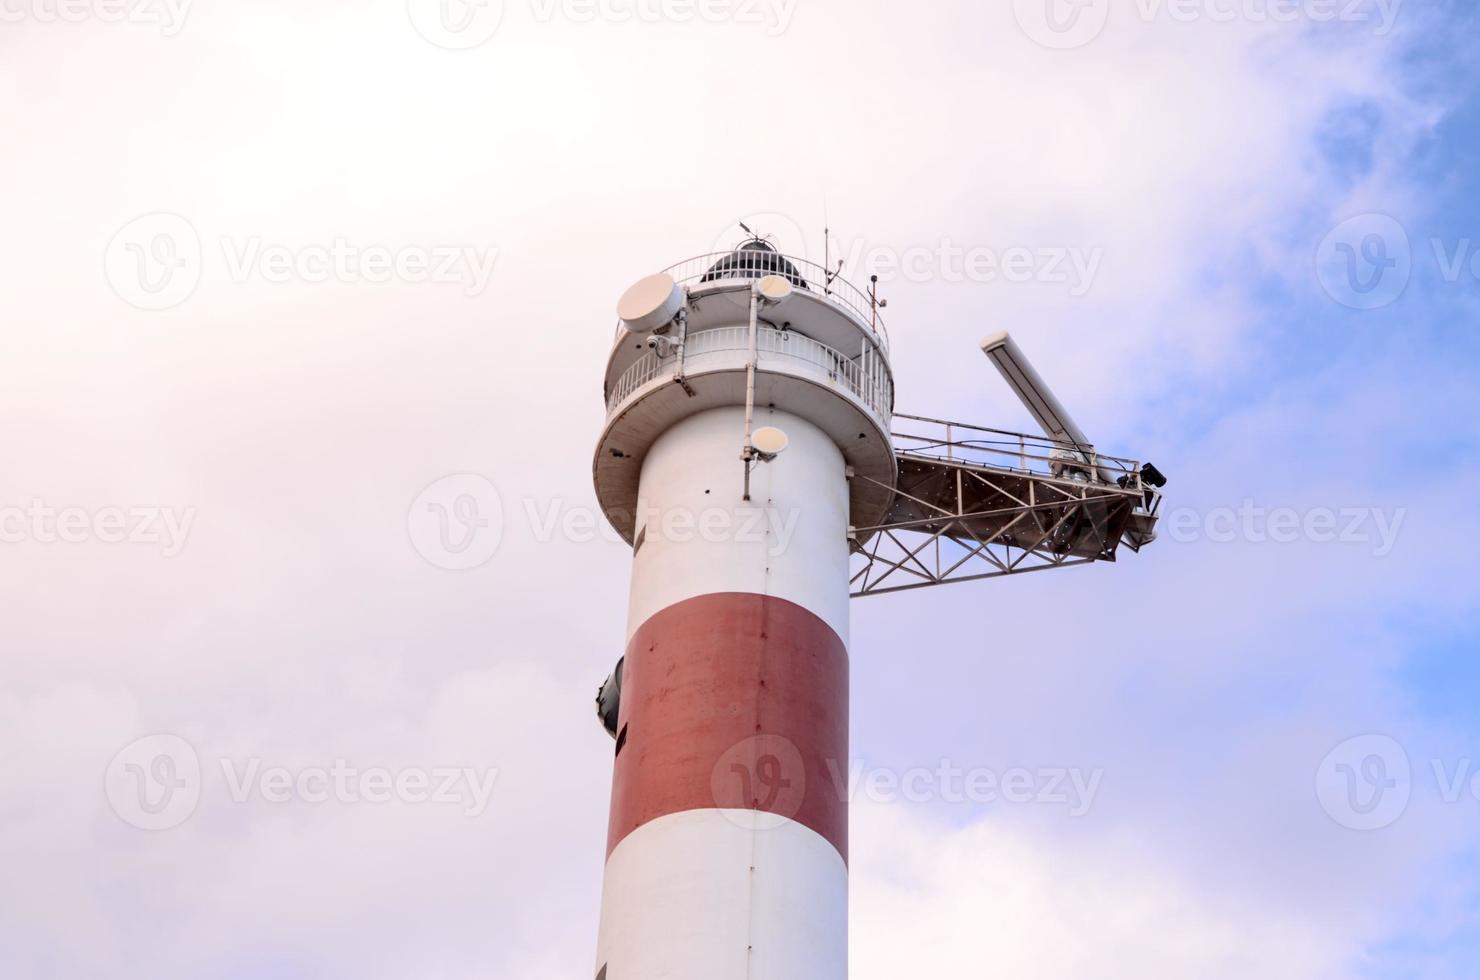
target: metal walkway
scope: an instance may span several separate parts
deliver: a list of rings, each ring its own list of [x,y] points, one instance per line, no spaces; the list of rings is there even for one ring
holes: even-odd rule
[[[882,524],[852,530],[851,594],[863,596],[1115,559],[1122,542],[1136,551],[1150,540],[1161,495],[1143,483],[1139,462],[1091,453],[1038,437],[896,413],[893,437],[900,471],[893,501]]]

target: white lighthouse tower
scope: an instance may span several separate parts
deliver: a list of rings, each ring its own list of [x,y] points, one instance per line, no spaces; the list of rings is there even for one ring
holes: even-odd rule
[[[628,633],[615,726],[617,746],[599,952],[608,979],[843,980],[847,972],[847,813],[833,774],[848,770],[848,527],[878,522],[889,506],[897,464],[889,435],[893,390],[884,336],[865,294],[756,240],[727,255],[705,257],[638,283],[621,301],[623,328],[606,374],[609,418],[594,461],[598,497],[607,514],[634,546]]]
[[[594,460],[596,492],[605,513],[634,550],[624,657],[598,697],[598,712],[616,743],[596,980],[846,980],[847,970],[848,825],[847,821],[849,596],[1113,558],[1121,539],[1137,549],[1152,539],[1158,498],[1137,464],[1097,454],[1051,396],[1038,401],[1057,410],[1049,440],[903,416],[910,431],[895,432],[894,385],[875,289],[863,292],[830,272],[752,238],[733,252],[693,259],[636,283],[619,302],[620,326],[604,379],[608,414]],[[1011,368],[1022,355],[1003,337],[988,353]],[[1020,391],[1042,383],[1025,363],[1010,379]]]

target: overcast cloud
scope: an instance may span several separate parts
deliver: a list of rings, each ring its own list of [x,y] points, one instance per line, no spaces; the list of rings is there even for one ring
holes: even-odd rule
[[[1475,236],[1452,211],[1465,141],[1444,128],[1471,98],[1456,71],[1468,17],[1441,4],[1361,4],[1364,17],[1271,17],[1261,4],[1214,4],[1186,18],[1144,1],[1088,6],[1082,35],[1043,36],[1031,3],[802,0],[704,7],[533,2],[447,9],[475,18],[461,34],[418,0],[303,4],[93,4],[83,17],[25,0],[0,25],[0,174],[8,191],[0,243],[0,759],[0,975],[71,978],[562,978],[591,975],[605,838],[611,743],[592,717],[591,696],[622,650],[629,552],[591,524],[590,464],[616,296],[640,275],[737,240],[740,217],[820,261],[824,215],[855,283],[882,275],[901,411],[1019,430],[1031,424],[975,349],[982,334],[1010,328],[1106,451],[1153,460],[1172,477],[1166,506],[1190,513],[1186,534],[1113,565],[854,602],[852,750],[864,773],[1057,771],[1101,774],[1083,808],[1034,791],[1019,799],[860,792],[853,813],[853,977],[1466,977],[1480,960],[1472,859],[1480,804],[1454,775],[1476,735],[1440,665],[1473,657],[1474,576],[1458,543],[1476,538],[1475,402],[1470,278],[1447,284],[1428,247]],[[1397,216],[1414,243],[1413,285],[1382,310],[1357,311],[1317,275],[1320,242],[1343,221],[1372,211]],[[1318,793],[1333,748],[1371,733],[1391,737],[1411,763],[1406,809],[1377,830],[1353,830]],[[471,476],[499,507],[487,561],[461,570],[407,515],[428,486]],[[108,780],[154,734],[199,765],[199,799],[185,815],[152,813]],[[1296,515],[1293,538],[1267,524],[1276,508]]]

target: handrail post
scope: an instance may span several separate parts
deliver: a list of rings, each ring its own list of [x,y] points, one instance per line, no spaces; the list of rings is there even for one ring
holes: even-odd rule
[[[757,341],[760,294],[756,284],[753,284],[750,293],[749,328],[749,345],[747,367],[747,381],[742,459],[744,467],[744,486],[743,501],[750,502],[750,478],[752,462],[754,458],[752,434],[757,358]]]
[[[679,329],[679,336],[675,380],[683,383],[685,376],[685,355],[687,343],[687,335],[688,315],[686,302],[684,308],[678,313]]]

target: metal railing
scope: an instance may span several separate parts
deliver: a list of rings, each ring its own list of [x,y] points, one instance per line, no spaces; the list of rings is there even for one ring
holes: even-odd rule
[[[831,300],[852,314],[865,336],[871,336],[875,344],[887,354],[889,347],[888,333],[875,305],[866,292],[812,261],[771,251],[744,249],[697,256],[664,269],[678,284],[693,290],[751,281],[771,274],[782,275],[796,287]],[[625,330],[619,322],[617,326],[618,340]]]
[[[843,389],[861,402],[888,428],[892,414],[893,384],[884,361],[866,341],[859,354],[852,357],[797,332],[758,327],[756,336],[758,369],[765,370],[765,362],[785,359],[805,369],[791,372],[824,379]],[[684,352],[685,374],[702,374],[705,355],[739,352],[748,353],[749,327],[736,326],[712,329],[689,335]],[[608,413],[613,412],[640,388],[665,374],[672,375],[677,367],[677,350],[662,357],[650,350],[625,371],[612,387],[607,400]]]
[[[956,463],[1012,470],[1028,474],[1103,483],[1108,474],[1111,483],[1128,491],[1143,492],[1139,462],[1080,449],[1073,444],[1047,438],[928,418],[900,414],[894,417],[893,441],[897,453]]]
[[[612,413],[636,391],[660,375],[666,363],[671,373],[677,357],[659,358],[655,352],[648,352],[626,370],[618,379],[608,394],[607,401],[608,414]]]

